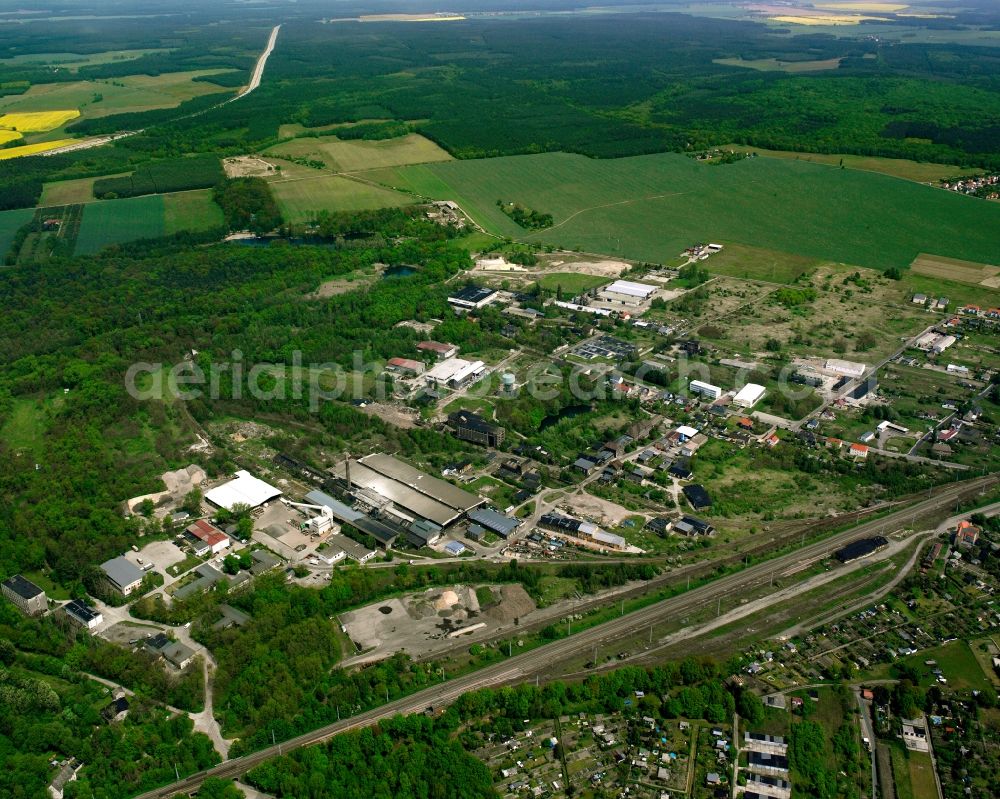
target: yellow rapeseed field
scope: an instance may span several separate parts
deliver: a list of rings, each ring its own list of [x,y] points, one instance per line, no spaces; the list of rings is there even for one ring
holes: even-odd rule
[[[80,112],[74,109],[39,112],[18,112],[3,114],[0,118],[0,128],[25,132],[43,132],[52,130],[79,116]]]
[[[815,4],[817,8],[848,11],[891,13],[909,8],[909,4],[886,2],[823,2]]]
[[[33,155],[44,152],[74,143],[79,140],[69,139],[64,139],[15,147],[0,149],[0,160],[4,160],[24,156]]]
[[[21,134],[15,131],[12,131],[0,129],[0,145],[3,145],[11,141],[14,141],[21,138]]]

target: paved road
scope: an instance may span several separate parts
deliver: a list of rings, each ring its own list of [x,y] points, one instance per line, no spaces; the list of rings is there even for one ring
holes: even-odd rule
[[[264,51],[259,57],[248,85],[241,90],[237,95],[226,102],[232,102],[248,95],[260,86],[266,64],[269,57],[273,51],[281,25],[279,24],[272,29],[269,39]]]
[[[684,615],[724,597],[732,597],[768,582],[773,574],[826,556],[855,538],[880,532],[883,528],[903,526],[948,506],[959,499],[1000,483],[1000,475],[993,475],[950,487],[941,493],[882,519],[869,522],[782,556],[752,566],[703,586],[585,630],[572,636],[537,648],[475,672],[426,689],[343,721],[328,725],[282,743],[224,763],[164,787],[142,794],[141,799],[163,799],[194,790],[209,776],[234,777],[277,755],[321,742],[342,732],[367,726],[395,715],[422,712],[426,707],[447,705],[464,693],[485,687],[523,682],[529,679],[551,678],[559,674],[558,665],[591,652],[596,647],[606,647],[664,620]]]

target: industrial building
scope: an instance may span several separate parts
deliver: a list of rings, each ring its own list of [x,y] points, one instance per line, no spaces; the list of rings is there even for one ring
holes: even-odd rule
[[[931,331],[919,337],[915,343],[916,348],[935,354],[940,354],[957,342],[956,336],[941,334],[935,331]]]
[[[575,519],[550,512],[543,515],[538,522],[542,526],[578,538],[591,541],[615,549],[625,549],[628,543],[622,536],[606,532],[593,523]]]
[[[520,521],[500,513],[490,508],[477,508],[468,512],[468,518],[482,529],[492,531],[506,540],[520,525]]]
[[[392,371],[416,376],[421,374],[425,371],[425,366],[422,362],[413,359],[398,357],[393,357],[388,360],[386,368]]]
[[[195,554],[218,554],[230,546],[230,539],[223,532],[207,521],[202,519],[195,522],[185,530],[185,536],[195,549]]]
[[[456,356],[459,350],[458,346],[448,343],[443,343],[429,340],[420,342],[415,346],[418,350],[431,353],[440,360],[444,360]]]
[[[104,573],[105,581],[116,591],[125,596],[129,595],[139,588],[144,575],[141,569],[124,557],[119,556],[102,563],[100,567]]]
[[[573,354],[578,357],[590,360],[597,358],[604,358],[616,361],[621,361],[636,356],[637,348],[634,344],[609,336],[602,336],[596,340],[583,343],[574,349]]]
[[[675,521],[672,525],[673,532],[683,535],[689,536],[704,535],[712,535],[715,531],[715,527],[704,521],[691,516],[685,515],[679,520]]]
[[[832,374],[853,378],[860,378],[864,373],[866,368],[866,364],[838,359],[829,359],[825,361],[824,369],[828,372]]]
[[[766,391],[765,387],[758,384],[748,383],[740,389],[734,397],[733,402],[736,406],[749,409],[762,399]]]
[[[685,497],[695,510],[702,510],[711,507],[711,500],[709,495],[703,486],[695,484],[685,486],[682,490]]]
[[[444,549],[449,555],[455,556],[459,556],[465,552],[467,548],[460,542],[452,540],[445,544]]]
[[[207,563],[202,563],[195,568],[193,573],[197,575],[197,579],[180,586],[174,593],[174,598],[182,600],[205,592],[225,579],[225,575],[217,569]]]
[[[37,616],[43,614],[47,609],[47,598],[45,592],[35,584],[18,574],[9,578],[2,583],[2,594],[28,616]]]
[[[161,657],[177,669],[184,669],[195,658],[195,652],[184,644],[170,639],[162,632],[147,639],[144,643],[145,648],[154,656]]]
[[[73,599],[62,608],[70,618],[88,629],[94,629],[103,623],[103,617],[101,613],[81,600]]]
[[[617,280],[600,290],[598,294],[599,299],[610,304],[617,304],[632,307],[638,307],[650,300],[659,288],[653,285],[638,283],[625,280]]]
[[[383,523],[321,491],[313,490],[308,493],[305,498],[308,503],[325,507],[331,510],[333,517],[375,538],[379,545],[387,549],[393,546],[401,532],[400,528]]]
[[[404,526],[409,526],[420,519],[428,521],[442,528],[452,524],[469,511],[483,504],[484,500],[445,481],[425,473],[390,455],[375,454],[349,461],[349,477],[344,463],[333,469],[334,475],[344,481],[348,490],[358,503]]]
[[[863,399],[877,390],[878,384],[877,375],[873,374],[850,392],[848,396],[850,400],[858,401]]]
[[[489,422],[478,415],[469,411],[461,410],[448,415],[447,423],[454,431],[457,438],[489,447],[498,447],[504,441],[505,429]]]
[[[480,287],[472,285],[464,288],[452,296],[448,296],[448,302],[458,310],[477,310],[489,304],[499,298],[499,294],[495,289]]]
[[[689,384],[689,390],[693,393],[708,397],[713,400],[719,399],[722,395],[722,390],[718,387],[699,380],[692,380]]]
[[[834,557],[842,563],[848,563],[863,558],[868,557],[886,547],[889,542],[884,536],[875,536],[870,538],[856,540],[838,550],[834,553]]]
[[[424,374],[427,381],[431,386],[458,389],[477,381],[483,377],[488,371],[484,362],[479,360],[471,362],[454,356],[437,364]]]
[[[236,505],[245,505],[252,509],[259,507],[264,504],[281,496],[282,491],[253,476],[245,470],[236,471],[233,479],[207,492],[204,497],[210,504],[231,511]]]

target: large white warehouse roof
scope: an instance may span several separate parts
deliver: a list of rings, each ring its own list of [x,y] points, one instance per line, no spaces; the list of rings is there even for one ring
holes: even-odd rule
[[[644,299],[650,296],[657,291],[657,287],[652,285],[639,283],[623,280],[617,280],[602,290],[606,292],[622,294],[636,297]]]
[[[758,384],[748,383],[735,395],[733,402],[737,405],[744,407],[751,407],[759,401],[764,395],[765,391],[765,387]]]
[[[282,491],[253,476],[245,470],[241,470],[235,473],[236,478],[209,491],[205,495],[205,499],[216,506],[231,510],[235,505],[242,504],[255,508],[281,495]]]

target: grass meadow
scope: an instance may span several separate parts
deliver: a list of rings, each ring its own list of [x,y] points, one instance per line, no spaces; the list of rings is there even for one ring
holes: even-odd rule
[[[223,225],[224,219],[221,208],[212,200],[212,189],[199,189],[167,194],[163,195],[164,207],[164,224],[165,234],[169,235],[186,230],[197,231]]]
[[[340,211],[384,208],[410,204],[414,201],[408,196],[380,187],[333,175],[318,173],[316,177],[307,177],[288,180],[272,180],[270,186],[284,218],[289,222],[298,223],[310,221],[317,210]]]

